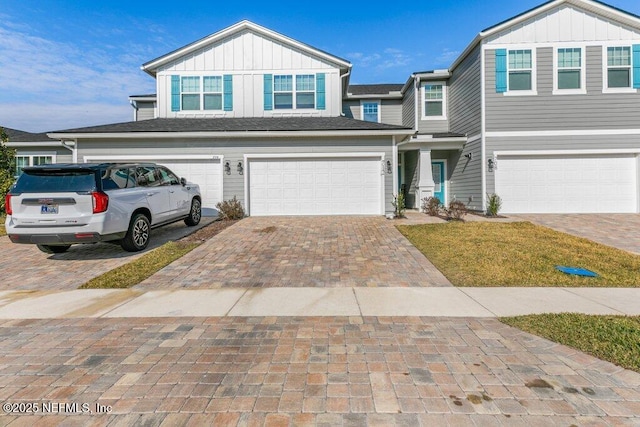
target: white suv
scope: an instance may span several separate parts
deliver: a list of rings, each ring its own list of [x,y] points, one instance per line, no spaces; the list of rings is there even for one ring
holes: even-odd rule
[[[165,167],[150,163],[121,164],[107,163],[103,164],[56,164],[24,168],[23,172],[6,197],[6,232],[13,243],[35,244],[45,253],[63,253],[73,244],[118,241],[125,251],[139,251],[147,248],[152,228],[182,220],[189,226],[196,226],[201,220],[201,198],[199,186],[178,178],[175,174]]]

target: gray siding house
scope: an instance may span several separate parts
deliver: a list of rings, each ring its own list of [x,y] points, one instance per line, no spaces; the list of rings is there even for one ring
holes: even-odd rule
[[[478,212],[485,209],[488,194],[497,193],[503,200],[503,213],[527,213],[640,212],[640,17],[592,0],[553,0],[480,32],[448,69],[414,72],[404,84],[349,85],[350,62],[245,20],[145,64],[141,68],[156,80],[157,93],[129,97],[134,113],[132,122],[53,132],[48,134],[55,162],[72,160],[82,162],[149,160],[164,164],[203,187],[205,207],[212,209],[217,202],[237,196],[251,215],[390,214],[394,195],[404,191],[409,208],[420,208],[424,198],[434,196],[445,204],[457,199]],[[44,146],[15,142],[29,163]]]

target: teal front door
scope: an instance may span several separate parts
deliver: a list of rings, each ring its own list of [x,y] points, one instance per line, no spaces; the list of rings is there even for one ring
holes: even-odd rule
[[[443,205],[446,204],[446,199],[445,176],[445,161],[432,161],[432,167],[433,179],[435,184],[434,191],[434,197],[437,197]]]

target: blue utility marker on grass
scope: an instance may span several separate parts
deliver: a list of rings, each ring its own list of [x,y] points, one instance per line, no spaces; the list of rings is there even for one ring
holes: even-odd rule
[[[580,276],[591,277],[598,277],[598,274],[589,270],[588,270],[581,268],[573,267],[559,266],[555,266],[556,269],[562,272],[567,274]]]

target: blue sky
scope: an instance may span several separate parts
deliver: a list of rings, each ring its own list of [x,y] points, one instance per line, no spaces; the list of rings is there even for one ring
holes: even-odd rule
[[[155,81],[139,69],[141,64],[240,21],[246,19],[353,62],[352,83],[404,83],[411,72],[447,67],[481,30],[538,5],[543,0],[472,0],[404,2],[374,2],[342,1],[306,2],[282,0],[278,2],[220,1],[169,2],[162,0],[87,1],[69,0],[42,1],[22,0],[0,0],[0,125],[33,132],[47,131],[132,120],[132,110],[128,102],[128,95],[155,93]],[[640,2],[636,0],[610,0],[611,5],[640,15]]]

